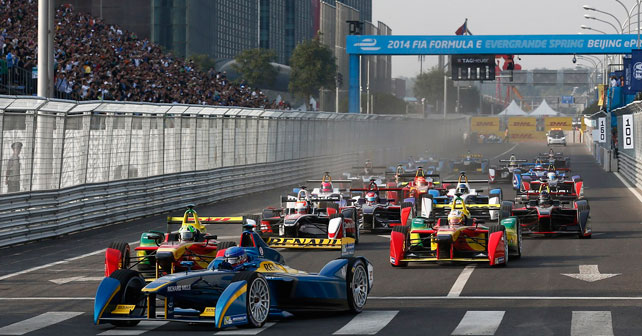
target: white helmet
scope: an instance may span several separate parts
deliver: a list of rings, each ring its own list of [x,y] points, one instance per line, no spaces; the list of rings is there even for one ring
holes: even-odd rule
[[[547,179],[550,180],[555,180],[556,178],[556,174],[554,172],[551,172],[547,173]]]

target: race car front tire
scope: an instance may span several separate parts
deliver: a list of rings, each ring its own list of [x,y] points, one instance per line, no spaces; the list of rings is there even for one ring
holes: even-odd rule
[[[127,242],[119,241],[115,241],[110,243],[108,247],[119,251],[121,255],[121,265],[120,269],[128,269],[130,265],[130,247],[128,243]]]
[[[144,278],[136,271],[128,269],[120,269],[113,272],[110,277],[120,281],[120,290],[115,294],[110,303],[114,305],[119,304],[137,305],[130,314],[137,316],[142,316],[146,308],[146,297],[140,292],[146,285]],[[117,320],[108,322],[111,324],[118,327],[130,327],[138,325],[140,321],[138,320],[128,320],[122,321]]]
[[[348,303],[350,312],[357,314],[361,312],[366,303],[369,290],[369,284],[367,268],[362,260],[357,258],[351,258],[347,266],[346,284]]]
[[[248,323],[247,327],[258,328],[262,327],[267,320],[270,310],[270,292],[268,282],[262,274],[256,272],[244,271],[236,274],[231,282],[245,280],[247,283],[246,308],[247,319]]]

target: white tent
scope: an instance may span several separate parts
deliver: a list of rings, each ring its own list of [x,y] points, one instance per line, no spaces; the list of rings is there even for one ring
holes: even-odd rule
[[[546,100],[543,100],[541,104],[533,111],[528,115],[531,116],[558,116],[562,114],[554,110],[547,104]]]
[[[498,116],[527,116],[528,114],[521,109],[515,102],[514,99],[505,110],[498,114]]]

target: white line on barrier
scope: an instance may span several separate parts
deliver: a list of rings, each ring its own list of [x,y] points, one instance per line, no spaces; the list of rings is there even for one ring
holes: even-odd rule
[[[460,295],[463,290],[475,267],[475,265],[467,265],[462,271],[453,285],[449,292],[447,296],[450,297],[456,297],[460,296]]]
[[[617,172],[613,172],[616,177],[625,185],[638,200],[642,203],[642,195],[633,187]]]

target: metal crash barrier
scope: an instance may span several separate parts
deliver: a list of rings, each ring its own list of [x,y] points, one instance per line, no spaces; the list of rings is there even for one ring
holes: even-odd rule
[[[178,209],[189,203],[202,204],[292,184],[316,176],[327,170],[340,172],[368,159],[378,162],[391,162],[424,152],[437,142],[462,141],[462,134],[468,131],[469,123],[466,118],[422,119],[399,116],[287,111],[193,105],[110,102],[79,102],[28,97],[0,96],[0,220],[0,247],[64,234],[75,231]]]

